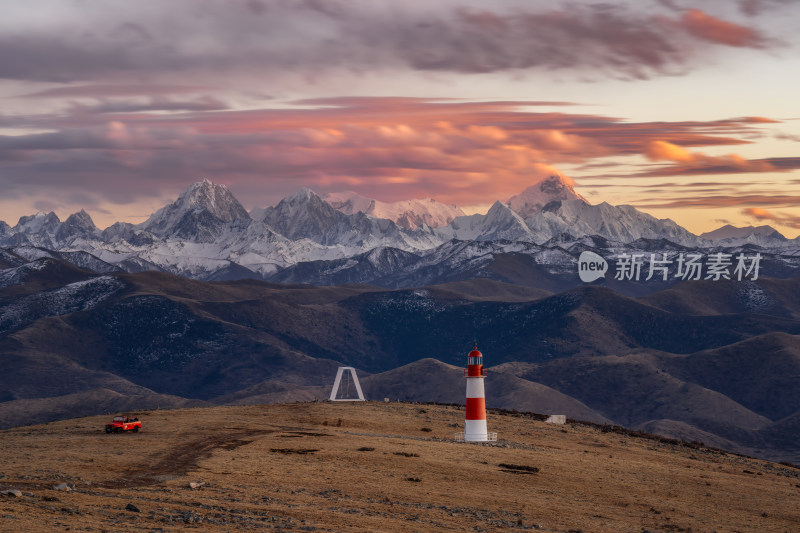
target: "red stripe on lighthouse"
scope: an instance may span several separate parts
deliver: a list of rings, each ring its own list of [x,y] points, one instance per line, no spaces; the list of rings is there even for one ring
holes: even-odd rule
[[[483,369],[482,365],[469,365],[467,368],[467,377],[479,377],[484,376]]]
[[[465,420],[486,420],[485,402],[485,398],[466,398],[466,411]]]

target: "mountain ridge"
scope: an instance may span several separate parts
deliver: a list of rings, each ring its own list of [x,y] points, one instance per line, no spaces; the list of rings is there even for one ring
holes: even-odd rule
[[[460,208],[454,205],[438,202],[432,198],[405,200],[393,202],[383,202],[374,199],[366,198],[351,191],[340,193],[327,193],[322,198],[336,209],[346,214],[353,214],[360,212],[373,217],[393,220],[398,226],[411,230],[425,226],[435,228],[449,224],[454,218],[465,214]]]
[[[339,209],[306,187],[273,206],[247,212],[227,187],[204,180],[191,185],[176,200],[155,212],[139,225],[118,222],[100,232],[86,212],[75,213],[62,223],[53,212],[22,217],[16,226],[0,225],[0,247],[37,247],[59,253],[86,252],[109,264],[109,268],[127,271],[162,270],[200,280],[283,277],[305,282],[296,274],[279,274],[286,269],[309,271],[307,280],[316,279],[329,284],[311,265],[329,272],[350,268],[373,250],[395,249],[418,256],[423,263],[453,240],[484,242],[516,242],[519,249],[534,245],[552,250],[551,256],[559,261],[575,261],[578,254],[602,240],[612,254],[647,239],[646,251],[673,252],[676,246],[706,251],[722,245],[726,250],[753,245],[774,255],[793,255],[800,242],[760,228],[757,236],[744,231],[715,242],[700,239],[669,219],[659,220],[630,206],[592,205],[581,197],[558,175],[539,181],[505,203],[496,201],[486,214],[463,215],[438,203],[422,202],[421,213],[407,211],[407,204],[382,204],[397,220],[372,216],[380,211],[374,201],[350,194],[334,197]],[[552,274],[564,266],[559,264],[548,266],[546,261],[540,264]],[[371,277],[361,277],[361,281],[372,282],[386,277],[377,272]],[[560,258],[558,249],[567,250],[574,259]],[[662,249],[653,248],[652,242],[664,242]],[[338,267],[325,263],[345,260]],[[435,222],[450,221],[444,225],[428,225]],[[399,281],[385,281],[396,286]]]

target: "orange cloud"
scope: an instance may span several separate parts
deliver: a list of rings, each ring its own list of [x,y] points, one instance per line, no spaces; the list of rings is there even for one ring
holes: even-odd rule
[[[646,143],[644,151],[645,155],[652,161],[671,161],[677,163],[676,167],[650,172],[646,175],[671,175],[680,174],[744,172],[766,172],[780,169],[767,160],[749,160],[736,154],[730,154],[723,156],[709,156],[700,152],[694,153],[679,146],[665,141],[656,140]]]
[[[698,9],[690,9],[685,12],[680,21],[681,26],[692,35],[700,39],[719,44],[736,47],[749,47],[758,48],[764,46],[765,41],[756,31],[751,28],[722,20],[714,17]]]
[[[774,213],[762,208],[755,207],[751,207],[742,210],[743,215],[750,217],[759,221],[769,221],[784,226],[790,227],[794,229],[800,229],[800,216],[790,215],[782,213]]]
[[[747,215],[760,220],[773,220],[776,218],[773,214],[766,210],[761,208],[747,208],[742,211],[743,214]]]
[[[648,158],[655,161],[664,160],[686,163],[695,161],[696,156],[684,148],[668,142],[659,140],[655,140],[648,143],[645,148],[645,153]]]

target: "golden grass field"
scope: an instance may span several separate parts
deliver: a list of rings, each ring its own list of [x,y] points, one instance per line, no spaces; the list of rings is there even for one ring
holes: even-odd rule
[[[793,467],[700,448],[612,432],[584,424],[553,425],[511,413],[488,413],[489,428],[500,435],[497,444],[457,443],[452,435],[463,427],[463,407],[421,404],[319,402],[146,411],[135,413],[144,422],[141,433],[105,434],[103,429],[110,416],[96,416],[0,431],[0,490],[21,490],[22,496],[0,495],[0,531],[259,531],[488,531],[531,530],[569,532],[786,532],[800,531],[800,470]],[[74,485],[72,492],[53,489],[61,482]]]

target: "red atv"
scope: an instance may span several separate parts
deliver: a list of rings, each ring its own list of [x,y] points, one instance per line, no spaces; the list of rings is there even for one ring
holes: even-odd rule
[[[110,423],[106,425],[105,430],[106,433],[117,433],[129,431],[138,432],[142,425],[138,418],[131,418],[124,416],[116,416]]]

